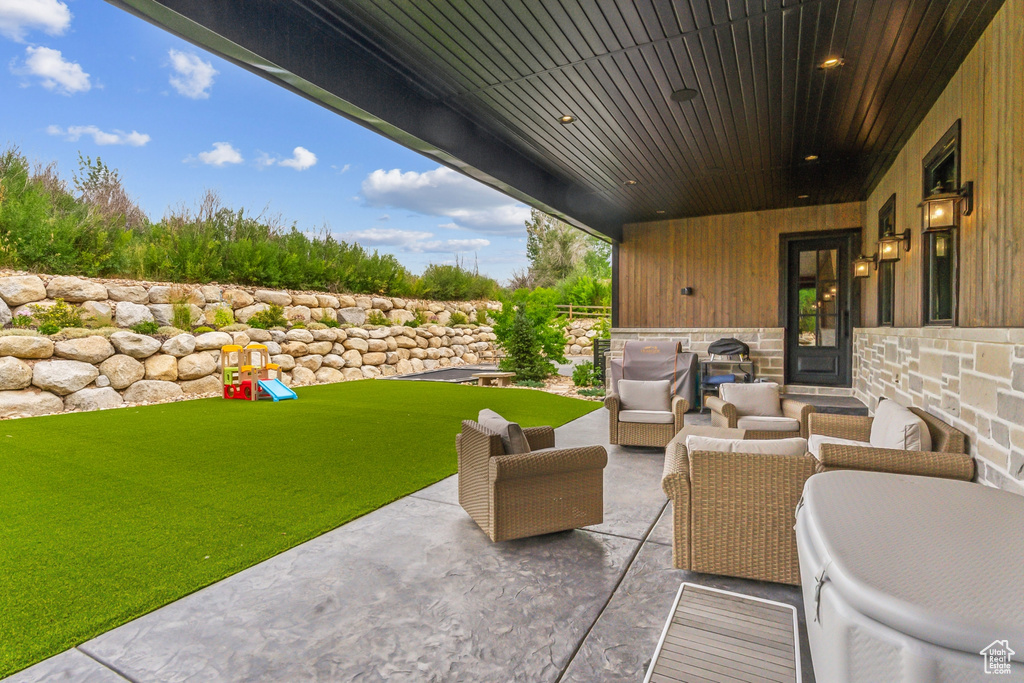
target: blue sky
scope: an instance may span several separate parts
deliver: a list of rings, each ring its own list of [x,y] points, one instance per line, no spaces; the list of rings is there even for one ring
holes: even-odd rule
[[[524,220],[530,212],[524,205],[440,165],[100,0],[0,0],[0,56],[8,67],[0,72],[0,145],[16,145],[33,160],[58,163],[62,176],[69,180],[77,165],[77,153],[95,157],[120,170],[128,191],[152,219],[159,219],[171,207],[196,204],[207,188],[217,191],[227,206],[277,214],[306,232],[327,228],[339,238],[396,254],[409,269],[418,273],[429,263],[452,262],[458,253],[469,266],[476,260],[482,272],[502,280],[526,265]]]

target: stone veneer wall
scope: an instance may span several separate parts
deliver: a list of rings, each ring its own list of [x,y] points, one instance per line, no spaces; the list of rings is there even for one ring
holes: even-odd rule
[[[613,356],[621,355],[625,340],[669,340],[681,342],[683,350],[697,353],[702,359],[707,357],[707,348],[713,342],[724,337],[732,337],[749,344],[751,358],[754,362],[756,376],[783,384],[784,332],[783,328],[614,328],[611,333],[612,341],[611,347]]]
[[[854,394],[873,410],[880,396],[925,409],[967,434],[971,453],[977,460],[979,481],[1024,495],[1024,329],[927,327],[923,328],[861,328],[854,331]]]

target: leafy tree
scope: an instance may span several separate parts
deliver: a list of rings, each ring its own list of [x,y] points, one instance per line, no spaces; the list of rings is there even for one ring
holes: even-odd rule
[[[501,363],[501,369],[516,372],[519,379],[538,380],[549,376],[555,372],[555,362],[564,363],[565,335],[556,313],[557,291],[539,288],[532,291],[524,289],[517,290],[510,295],[502,298],[502,310],[491,314],[494,319],[494,332],[506,354]]]
[[[532,210],[530,220],[526,221],[527,237],[527,256],[530,262],[529,283],[535,286],[550,287],[569,277],[574,272],[581,272],[595,278],[604,279],[610,277],[610,265],[611,245],[540,211]],[[523,274],[515,274],[518,281],[524,282]]]

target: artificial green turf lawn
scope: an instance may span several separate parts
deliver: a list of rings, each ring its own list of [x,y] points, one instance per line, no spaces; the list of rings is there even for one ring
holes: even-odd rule
[[[560,425],[596,409],[600,404],[519,389],[482,388],[413,381],[361,381],[298,389],[299,400],[276,403],[209,399],[143,407],[0,422],[0,678],[261,561],[456,472],[454,440],[462,419],[473,419],[481,408],[488,407],[525,426]]]

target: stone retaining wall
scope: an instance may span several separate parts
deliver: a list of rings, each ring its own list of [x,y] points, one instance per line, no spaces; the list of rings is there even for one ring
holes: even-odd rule
[[[860,328],[854,330],[854,394],[873,410],[880,396],[924,409],[967,434],[971,453],[977,460],[979,481],[1024,495],[1024,330],[999,328]]]
[[[267,346],[273,362],[281,366],[284,383],[293,386],[399,375],[436,368],[472,364],[493,354],[495,337],[490,327],[448,327],[433,325],[415,328],[405,326],[275,330],[248,329],[243,331],[152,336],[111,329],[48,336],[9,333],[0,337],[0,418],[35,416],[66,411],[107,409],[130,403],[149,403],[219,394],[221,390],[220,348],[227,344],[261,343]]]
[[[446,302],[411,300],[393,297],[276,290],[252,287],[209,285],[180,285],[124,280],[97,279],[17,273],[0,273],[0,327],[9,324],[13,315],[34,315],[30,305],[50,306],[57,297],[80,306],[84,315],[125,329],[145,320],[168,326],[171,322],[173,309],[171,299],[176,290],[187,295],[194,325],[213,324],[218,309],[230,310],[235,320],[244,324],[254,314],[274,304],[282,306],[287,319],[305,323],[324,320],[361,326],[375,310],[391,324],[400,325],[414,319],[417,312],[422,312],[429,322],[447,326],[456,312],[466,315],[469,323],[476,322],[477,310],[499,310],[501,304],[494,302]]]
[[[598,332],[594,329],[599,321],[595,319],[575,319],[567,322],[563,328],[567,339],[564,355],[568,356],[592,356],[594,339],[598,338]]]

